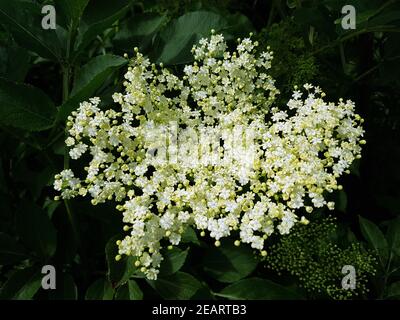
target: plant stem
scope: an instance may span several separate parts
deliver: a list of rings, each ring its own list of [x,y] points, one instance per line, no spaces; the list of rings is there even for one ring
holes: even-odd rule
[[[69,66],[64,66],[63,69],[63,94],[62,92],[63,98],[63,103],[68,100],[69,92]],[[69,167],[69,156],[67,147],[65,147],[64,160],[64,169],[68,169]],[[68,131],[66,127],[64,133],[67,138],[68,132]]]
[[[45,148],[46,149],[50,147],[63,135],[64,135],[64,132],[60,131],[62,132],[60,132],[48,142]]]
[[[346,64],[347,66],[345,55],[343,43],[342,41],[339,46],[341,62],[343,71],[346,75]]]
[[[363,78],[367,76],[373,72],[380,67],[381,63],[379,63],[360,75],[356,78],[355,77],[354,82],[358,82],[359,81]]]
[[[64,199],[64,203],[67,213],[73,232],[75,241],[79,246],[80,240],[79,233],[76,224],[75,218],[68,199]],[[63,69],[63,90],[62,94],[64,103],[67,99],[68,101],[69,93],[69,88],[70,70],[69,66],[64,66]],[[65,147],[64,154],[64,170],[69,168],[69,156],[68,149],[69,148]],[[68,131],[66,127],[64,133],[67,138],[68,132]]]
[[[400,59],[400,56],[395,56],[393,57],[389,57],[391,58],[384,59],[378,64],[374,66],[360,75],[356,78],[355,77],[354,82],[358,82],[359,81],[370,74],[378,69],[384,62],[393,61],[397,59]]]
[[[67,43],[66,60],[65,64],[62,67],[63,78],[62,89],[62,99],[64,104],[68,100],[69,96],[70,86],[69,87],[70,81],[70,76],[71,67],[69,63],[70,53],[73,34],[72,26],[69,31]],[[68,199],[64,199],[64,203],[67,213],[72,229],[75,241],[78,246],[80,246],[80,238],[79,233],[75,219],[73,211],[72,211],[70,203]],[[64,153],[64,170],[69,168],[69,155],[67,146],[65,146]],[[68,130],[69,129],[65,128],[64,133],[66,138],[68,135]]]

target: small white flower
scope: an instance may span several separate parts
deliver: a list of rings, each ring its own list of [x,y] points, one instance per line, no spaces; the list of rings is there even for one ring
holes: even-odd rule
[[[80,143],[77,145],[69,151],[69,154],[72,159],[77,159],[81,157],[83,153],[85,153],[88,147],[84,144],[82,143]]]

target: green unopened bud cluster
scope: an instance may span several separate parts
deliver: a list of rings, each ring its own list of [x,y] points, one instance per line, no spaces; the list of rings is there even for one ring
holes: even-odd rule
[[[265,257],[266,266],[280,274],[288,273],[296,277],[304,288],[314,297],[329,297],[333,299],[349,299],[361,297],[368,293],[368,278],[376,272],[376,260],[374,256],[363,248],[360,243],[355,242],[351,243],[344,247],[337,245],[334,240],[337,229],[336,220],[330,217],[329,218],[319,219],[306,226],[298,225],[294,228],[290,234],[279,239],[277,243],[271,246],[268,256]],[[350,265],[354,267],[356,272],[356,288],[352,290],[342,288],[342,280],[345,275],[341,273],[343,266]]]

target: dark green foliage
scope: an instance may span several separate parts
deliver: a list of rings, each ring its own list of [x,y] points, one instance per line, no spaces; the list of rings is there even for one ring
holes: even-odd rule
[[[290,17],[278,23],[273,25],[269,28],[265,29],[256,36],[259,41],[262,45],[259,50],[265,50],[268,45],[274,53],[273,66],[271,70],[271,75],[276,80],[281,92],[284,97],[290,96],[293,90],[295,85],[301,86],[306,83],[315,83],[318,72],[318,67],[316,59],[308,49],[299,27]]]
[[[297,293],[289,288],[280,285],[268,280],[259,278],[248,278],[235,283],[228,286],[223,289],[218,295],[229,299],[270,300],[297,300],[302,299],[302,296]]]
[[[204,269],[210,276],[223,283],[233,283],[246,277],[252,273],[255,269],[257,267],[258,261],[249,247],[243,245],[239,247],[236,247],[232,244],[227,243],[220,248],[213,248],[204,256]]]
[[[360,243],[351,243],[347,246],[343,248],[338,246],[334,240],[337,227],[334,219],[329,218],[319,221],[314,221],[305,226],[303,225],[297,226],[289,235],[285,236],[270,248],[268,255],[265,260],[269,268],[280,273],[288,273],[294,276],[300,280],[300,284],[312,294],[324,294],[334,299],[345,299],[357,297],[362,297],[369,291],[367,285],[367,278],[375,273],[376,260],[372,254],[364,250]],[[347,290],[342,288],[341,281],[343,277],[342,267],[346,265],[353,265],[356,271],[356,290]]]

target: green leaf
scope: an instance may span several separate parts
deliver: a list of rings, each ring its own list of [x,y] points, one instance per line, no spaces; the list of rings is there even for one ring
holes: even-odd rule
[[[71,93],[71,98],[61,106],[57,118],[62,121],[66,119],[71,112],[78,107],[79,103],[91,97],[96,91],[113,72],[127,63],[127,60],[118,56],[106,54],[107,55],[98,56],[92,59],[85,65],[81,69],[76,78],[73,89]]]
[[[162,298],[169,300],[186,300],[191,298],[197,291],[201,287],[201,283],[195,278],[191,275],[183,272],[178,272],[174,274],[166,277],[159,277],[156,281],[150,280],[146,281],[159,293]]]
[[[213,29],[217,32],[221,32],[225,34],[229,33],[229,29],[236,25],[240,21],[238,15],[235,20],[229,21],[229,19],[221,14],[209,11],[195,11],[193,12],[188,12],[177,19],[172,21],[160,35],[162,40],[165,44],[162,48],[157,61],[167,64],[181,64],[191,62],[193,59],[191,52],[192,47],[203,37],[209,37],[211,34],[211,29]]]
[[[49,298],[52,300],[77,300],[78,296],[77,286],[76,285],[74,280],[72,276],[68,274],[64,274],[61,276],[62,275],[57,275],[57,280],[56,289],[54,290],[49,290]]]
[[[56,250],[57,240],[56,230],[48,217],[46,212],[34,203],[23,202],[18,209],[17,220],[17,229],[20,236],[26,247],[30,248],[37,253],[40,257],[47,258],[53,256]]]
[[[358,28],[360,28],[364,26],[368,23],[368,20],[372,18],[376,13],[378,11],[375,9],[371,9],[373,10],[367,10],[360,13],[357,13],[357,17],[356,22]]]
[[[230,243],[228,244],[224,244],[220,247],[209,250],[204,258],[204,270],[212,277],[220,282],[229,283],[235,282],[251,274],[255,269],[258,263],[252,251],[248,246],[242,245],[237,247]]]
[[[213,29],[218,33],[224,34],[226,40],[232,39],[233,36],[244,35],[248,35],[253,28],[249,19],[240,14],[230,15],[231,14],[213,12],[211,11],[200,10],[186,13],[170,23],[160,35],[161,40],[165,45],[161,48],[161,52],[156,62],[162,62],[166,64],[181,64],[191,62],[193,58],[191,51],[192,47],[202,38],[211,37],[211,29]]]
[[[13,46],[9,46],[5,47],[0,46],[0,76],[9,80],[22,82],[25,78],[30,66],[30,56],[28,52],[24,49],[20,47]]]
[[[39,131],[47,129],[51,127],[54,121],[55,107],[53,103],[48,96],[38,89],[29,85],[17,83],[0,78],[0,124],[19,128],[31,131]]]
[[[43,205],[43,209],[46,210],[49,217],[51,219],[55,211],[60,205],[63,202],[53,200],[47,197]]]
[[[390,27],[398,25],[400,21],[400,10],[395,10],[392,8],[388,8],[383,12],[379,13],[378,15],[374,15],[368,22],[368,27],[370,28],[377,27]],[[358,26],[358,18],[357,20],[357,28]]]
[[[4,233],[0,232],[0,265],[4,265],[13,264],[17,263],[29,257],[24,248],[20,245],[10,236]]]
[[[135,15],[127,21],[123,23],[120,27],[120,29],[112,41],[115,43],[115,47],[121,51],[128,52],[133,52],[134,47],[138,47],[141,52],[145,51],[150,47],[153,42],[154,37],[159,30],[165,23],[167,21],[167,17],[152,13],[146,13],[142,14]]]
[[[400,298],[400,281],[398,281],[396,282],[391,284],[388,289],[387,297],[390,298]]]
[[[316,32],[323,34],[332,38],[336,36],[334,23],[326,23],[327,21],[331,21],[330,15],[328,11],[322,6],[316,6],[314,7],[297,7],[293,15],[294,16],[294,20],[297,24],[303,28],[303,30],[308,32],[310,30],[310,26],[314,27]]]
[[[395,254],[400,257],[400,217],[399,217],[389,222],[389,224],[387,233],[386,238],[388,242],[390,250]]]
[[[180,270],[183,265],[184,264],[188,254],[189,248],[185,249],[187,250],[182,250],[178,248],[173,248],[172,250],[168,250],[164,255],[164,259],[161,264],[160,269],[160,276],[165,276],[173,274]]]
[[[113,299],[114,291],[110,283],[107,279],[103,278],[97,280],[87,289],[85,297],[86,300],[111,300]]]
[[[19,270],[15,270],[10,277],[1,289],[0,294],[0,299],[6,300],[25,300],[32,299],[41,286],[42,275],[39,270],[35,267],[31,267]]]
[[[235,283],[228,286],[223,289],[218,295],[229,299],[250,300],[287,300],[302,299],[302,297],[297,293],[290,289],[275,283],[269,280],[258,278],[248,278]]]
[[[105,30],[113,25],[116,21],[124,16],[129,9],[133,2],[132,0],[115,0],[111,1],[107,0],[96,0],[89,3],[82,17],[81,28],[83,31],[78,37],[75,49],[75,53],[78,54],[86,48],[96,36],[101,34]]]
[[[41,23],[44,16],[41,12],[42,6],[32,2],[15,0],[11,1],[7,0],[0,0],[0,21],[9,29],[17,43],[21,46],[36,53],[41,56],[53,60],[58,60],[61,56],[64,39],[59,38],[62,33],[59,25],[55,30],[50,29],[48,30],[43,29]]]
[[[200,244],[199,240],[193,228],[189,227],[188,227],[182,235],[181,243],[192,243],[197,245],[201,245]]]
[[[138,285],[135,280],[129,280],[128,282],[119,288],[118,288],[115,299],[118,300],[142,300],[143,298],[143,293],[139,286]]]
[[[86,65],[84,65],[78,74],[73,87],[71,94],[72,96],[81,95],[88,97],[94,93],[96,89],[100,86],[105,79],[114,69],[122,66],[126,64],[127,60],[121,57],[113,55],[107,54],[92,58]]]
[[[225,39],[228,40],[235,39],[238,37],[248,37],[250,33],[250,32],[254,31],[254,28],[251,21],[245,15],[238,13],[230,15],[224,15],[227,20],[227,26],[221,30],[225,35]]]
[[[109,240],[107,244],[105,249],[108,269],[107,276],[113,287],[117,287],[127,282],[130,277],[134,274],[137,269],[134,265],[134,261],[135,261],[134,257],[128,257],[124,256],[120,261],[116,261],[115,258],[118,253],[118,247],[115,242],[119,239],[119,236],[115,236]]]
[[[382,232],[375,224],[368,220],[359,216],[359,220],[362,233],[364,237],[375,251],[378,256],[379,256],[382,267],[385,267],[388,256],[388,244]]]
[[[63,13],[69,22],[70,20],[75,27],[78,23],[85,9],[89,2],[89,0],[55,0],[55,2],[56,6],[60,8]]]

